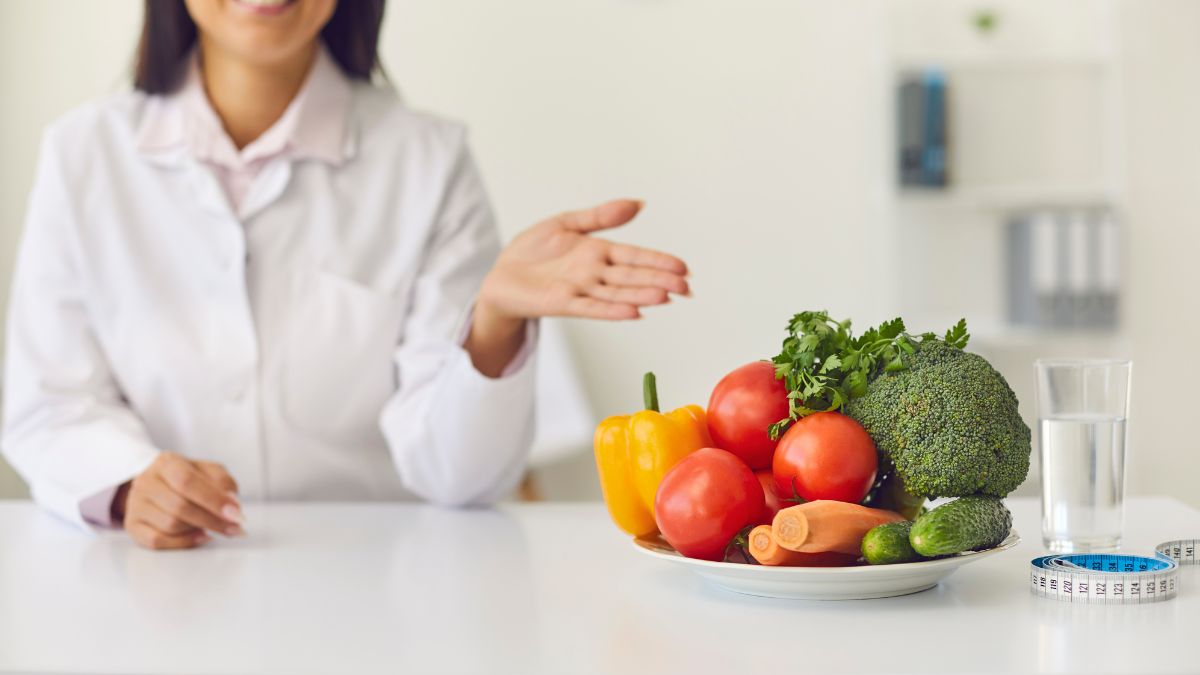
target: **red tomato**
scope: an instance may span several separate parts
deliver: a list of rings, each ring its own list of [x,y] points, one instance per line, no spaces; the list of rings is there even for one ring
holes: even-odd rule
[[[756,477],[762,486],[764,494],[764,507],[763,514],[757,523],[764,524],[771,524],[776,513],[781,509],[795,504],[784,501],[777,493],[773,470],[766,469],[754,472]]]
[[[724,559],[724,551],[734,536],[747,525],[756,523],[765,508],[762,486],[744,462],[729,452],[714,448],[703,448],[688,455],[667,472],[660,484],[655,498],[655,516],[661,535],[680,553],[688,557],[718,561]]]
[[[785,383],[775,378],[775,367],[771,362],[757,361],[740,367],[726,375],[714,388],[708,405],[707,416],[709,431],[715,445],[740,457],[753,469],[770,468],[776,443],[769,438],[768,429],[770,425],[788,416],[789,408]]]
[[[868,433],[854,419],[836,412],[822,412],[807,416],[793,423],[781,438],[774,457],[773,470],[778,494],[792,495],[793,491],[806,501],[825,499],[856,503],[863,499],[874,482],[878,466],[877,450]]]

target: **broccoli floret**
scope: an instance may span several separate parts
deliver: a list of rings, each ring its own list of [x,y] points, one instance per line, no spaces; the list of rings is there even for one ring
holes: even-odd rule
[[[848,402],[843,411],[861,423],[873,439],[884,461],[895,467],[910,494],[927,497],[955,497],[981,493],[1003,497],[1023,483],[1028,473],[1031,451],[1030,430],[1018,413],[1018,400],[1005,380],[983,357],[949,346],[940,340],[927,339],[919,343],[905,370],[883,374],[869,384],[866,395]]]

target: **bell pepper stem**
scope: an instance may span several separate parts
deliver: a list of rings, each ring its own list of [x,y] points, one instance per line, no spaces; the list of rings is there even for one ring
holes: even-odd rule
[[[644,375],[643,382],[643,396],[645,409],[656,412],[660,412],[655,376],[652,372],[648,372]]]

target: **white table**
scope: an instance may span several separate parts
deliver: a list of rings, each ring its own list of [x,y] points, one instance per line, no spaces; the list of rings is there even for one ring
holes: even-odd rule
[[[1132,607],[1072,606],[1031,597],[1026,587],[1028,560],[1040,552],[1036,502],[1011,499],[1018,530],[1026,537],[1019,549],[963,567],[936,589],[901,598],[840,602],[785,601],[739,596],[710,587],[689,572],[636,553],[598,504],[509,506],[498,510],[447,511],[416,505],[248,505],[248,537],[184,553],[139,550],[119,533],[90,538],[21,502],[0,502],[0,671],[209,673],[300,672],[639,673],[852,672],[1195,672],[1199,670],[1200,570],[1184,567],[1180,597],[1164,603]],[[1128,550],[1146,552],[1163,539],[1200,536],[1200,513],[1170,499],[1136,499],[1127,504]]]

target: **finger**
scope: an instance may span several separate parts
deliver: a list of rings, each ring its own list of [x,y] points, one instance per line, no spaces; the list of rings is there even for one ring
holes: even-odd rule
[[[688,272],[687,266],[681,259],[666,253],[630,245],[616,243],[611,245],[609,252],[609,259],[613,264],[653,268],[685,276]]]
[[[160,532],[171,535],[192,534],[203,531],[201,527],[194,525],[174,515],[154,502],[149,500],[141,504],[135,514],[135,520],[148,524]]]
[[[614,303],[622,303],[638,306],[662,305],[669,302],[668,292],[662,288],[646,287],[613,286],[602,284],[596,284],[588,291],[588,295],[597,299]]]
[[[178,457],[164,465],[161,474],[163,480],[172,490],[209,513],[232,524],[240,524],[242,520],[240,505],[223,488],[219,487],[191,462]]]
[[[621,199],[608,202],[589,209],[567,212],[558,216],[555,220],[566,228],[583,233],[612,228],[625,224],[634,218],[641,209],[643,204],[640,200]]]
[[[196,461],[195,464],[199,470],[220,487],[230,493],[236,495],[238,491],[238,486],[236,482],[224,467],[218,463],[202,461]]]
[[[657,287],[681,295],[687,295],[690,287],[684,278],[676,274],[656,269],[623,265],[612,265],[607,267],[602,271],[601,278],[604,283],[613,286],[626,286]]]
[[[126,524],[126,530],[136,543],[146,548],[158,550],[192,548],[208,542],[212,538],[203,532],[174,535],[160,531],[150,524],[144,521],[137,521]]]
[[[627,303],[613,303],[585,296],[579,296],[569,300],[566,305],[566,311],[569,316],[609,320],[624,320],[640,318],[640,313],[636,307]]]
[[[146,496],[150,504],[147,512],[159,511],[169,518],[180,521],[192,527],[219,532],[227,536],[241,536],[244,532],[240,526],[201,507],[173,489],[165,483],[161,483],[157,489],[151,489]],[[168,531],[162,521],[156,521],[148,514],[146,519],[163,531]]]

